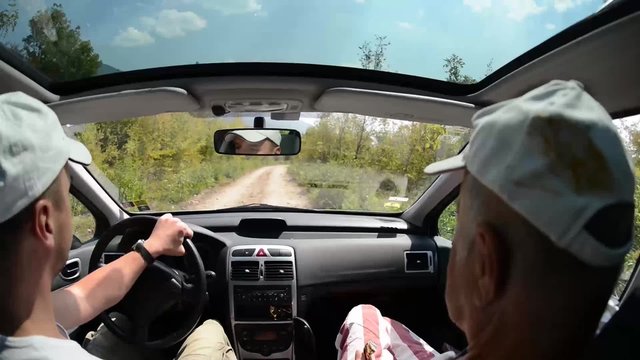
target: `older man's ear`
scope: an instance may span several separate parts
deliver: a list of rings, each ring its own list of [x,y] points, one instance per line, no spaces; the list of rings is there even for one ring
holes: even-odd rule
[[[472,257],[476,288],[474,295],[474,303],[480,308],[487,306],[497,301],[503,293],[509,269],[508,266],[508,254],[506,242],[500,235],[492,225],[485,223],[479,223],[476,227],[476,232],[473,244]]]

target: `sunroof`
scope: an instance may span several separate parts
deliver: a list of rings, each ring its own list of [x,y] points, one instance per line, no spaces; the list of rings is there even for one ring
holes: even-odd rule
[[[373,69],[455,82],[473,83],[559,32],[592,14],[604,5],[602,0],[458,0],[452,1],[312,0],[143,0],[87,1],[66,0],[4,0],[0,6],[0,39],[5,47],[53,81],[67,81],[123,71],[201,63],[272,62],[332,65]]]

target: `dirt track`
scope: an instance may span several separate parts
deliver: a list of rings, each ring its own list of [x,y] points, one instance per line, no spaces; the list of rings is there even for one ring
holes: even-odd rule
[[[310,205],[305,196],[305,191],[287,174],[287,165],[275,165],[263,167],[247,174],[227,185],[221,187],[208,190],[198,195],[188,202],[187,208],[191,210],[202,209],[219,209],[255,203],[263,203],[271,205],[298,207],[304,208]]]

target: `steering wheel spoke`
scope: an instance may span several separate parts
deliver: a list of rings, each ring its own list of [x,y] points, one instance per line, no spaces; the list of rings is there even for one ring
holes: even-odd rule
[[[185,304],[190,304],[197,303],[199,300],[200,293],[195,285],[187,283],[184,283],[182,287],[182,303]]]

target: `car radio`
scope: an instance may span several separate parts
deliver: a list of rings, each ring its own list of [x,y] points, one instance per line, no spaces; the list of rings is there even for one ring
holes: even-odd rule
[[[244,286],[236,285],[233,289],[234,318],[238,321],[283,321],[292,319],[292,305],[291,286]]]

